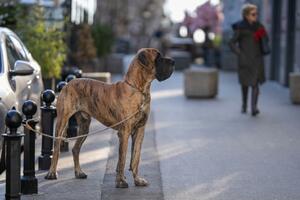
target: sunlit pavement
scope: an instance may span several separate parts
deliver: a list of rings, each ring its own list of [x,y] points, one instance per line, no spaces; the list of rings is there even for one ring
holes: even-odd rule
[[[105,175],[101,189],[101,200],[163,200],[163,195],[162,186],[161,175],[157,150],[155,142],[155,133],[153,121],[153,113],[151,113],[150,117],[147,124],[145,134],[142,151],[142,158],[140,164],[139,175],[147,179],[150,184],[148,187],[135,187],[131,172],[128,170],[131,156],[130,157],[131,149],[131,142],[129,145],[125,170],[126,179],[130,187],[126,189],[121,189],[115,188],[115,180],[116,174],[115,170],[117,165],[118,157],[118,140],[116,136],[113,136],[111,140],[111,152],[109,158],[107,162],[106,171]]]
[[[240,90],[235,73],[220,72],[219,94],[216,99],[186,99],[183,94],[183,73],[176,72],[169,80],[162,82],[154,81],[152,88],[152,111],[147,125],[140,166],[140,174],[150,182],[150,186],[143,188],[134,186],[131,174],[128,170],[130,157],[130,144],[128,151],[126,167],[126,175],[129,185],[129,189],[115,189],[114,184],[118,149],[118,140],[114,131],[89,137],[83,146],[81,157],[82,168],[88,175],[87,180],[79,180],[74,178],[73,164],[71,152],[62,153],[58,166],[59,179],[52,181],[43,179],[47,171],[38,171],[37,176],[39,180],[39,194],[22,196],[26,200],[68,199],[137,200],[159,200],[163,199],[170,200],[263,200],[293,200],[300,199],[299,187],[300,183],[300,122],[300,107],[290,104],[288,89],[283,87],[276,83],[268,82],[262,87],[259,105],[261,114],[254,119],[249,113],[245,115],[240,113]],[[4,176],[0,176],[0,199],[4,199],[5,187]],[[37,141],[36,156],[40,155],[40,137]],[[93,121],[91,129],[99,128],[99,123]]]
[[[240,113],[240,90],[235,73],[228,73],[224,72],[220,74],[219,94],[216,99],[186,99],[183,95],[183,73],[175,73],[171,79],[161,83],[155,82],[152,91],[152,109],[154,113],[156,134],[156,139],[159,155],[162,176],[164,197],[167,200],[182,200],[191,199],[204,200],[208,199],[221,200],[272,200],[276,199],[281,200],[287,199],[291,200],[300,199],[300,155],[300,107],[290,104],[288,89],[281,86],[276,83],[268,82],[261,89],[259,105],[262,114],[255,118],[250,116],[249,112],[245,115]]]
[[[69,152],[64,152],[60,154],[60,158],[58,164],[58,180],[45,180],[44,177],[48,171],[38,170],[37,160],[41,149],[41,137],[38,135],[36,142],[36,175],[38,179],[39,193],[34,195],[22,195],[22,200],[68,200],[101,199],[101,188],[106,169],[106,165],[110,150],[110,142],[112,135],[112,129],[101,134],[88,137],[84,144],[80,155],[80,159],[82,170],[88,175],[88,179],[75,179],[71,149],[73,147],[74,141],[70,142],[69,147]],[[0,199],[5,199],[5,174],[1,176],[0,189]],[[92,121],[90,128],[91,131],[97,130],[105,128],[95,121]],[[23,169],[21,169],[21,174],[23,174]]]

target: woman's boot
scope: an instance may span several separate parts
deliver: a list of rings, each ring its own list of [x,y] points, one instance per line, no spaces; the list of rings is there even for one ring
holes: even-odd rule
[[[259,93],[259,89],[258,85],[256,85],[252,87],[252,96],[251,100],[252,110],[252,116],[255,116],[259,114],[260,113],[257,107]]]
[[[241,87],[242,91],[242,108],[241,112],[244,113],[248,112],[247,111],[247,106],[248,92],[248,86],[243,86]]]

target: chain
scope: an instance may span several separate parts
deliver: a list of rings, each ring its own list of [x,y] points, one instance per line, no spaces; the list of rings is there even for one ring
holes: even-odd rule
[[[78,139],[79,138],[85,137],[89,135],[93,135],[95,134],[104,132],[110,129],[120,125],[127,121],[133,117],[137,114],[142,111],[143,106],[144,107],[144,103],[140,108],[140,109],[135,112],[134,113],[130,115],[126,118],[112,125],[105,128],[99,129],[97,129],[93,131],[92,132],[77,136],[68,138],[63,136],[52,136],[44,133],[40,131],[35,129],[28,124],[33,121],[37,121],[38,119],[39,118],[30,119],[26,121],[23,125],[25,127],[29,130],[34,132],[42,136],[57,140],[59,139],[64,141],[66,142]]]

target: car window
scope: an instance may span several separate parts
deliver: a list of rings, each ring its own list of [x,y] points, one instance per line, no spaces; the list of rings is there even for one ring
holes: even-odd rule
[[[10,40],[11,40],[14,45],[15,48],[19,53],[22,57],[22,60],[28,61],[27,56],[26,50],[24,46],[20,41],[19,39],[12,35],[9,35]]]
[[[16,61],[19,60],[23,60],[24,58],[16,49],[12,41],[8,38],[6,38],[5,43],[7,52],[7,56],[9,64],[9,68],[12,69],[13,69]]]

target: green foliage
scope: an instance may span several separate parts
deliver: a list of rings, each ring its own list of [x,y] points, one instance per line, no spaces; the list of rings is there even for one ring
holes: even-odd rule
[[[65,59],[66,55],[66,45],[64,39],[65,34],[61,30],[57,30],[55,27],[46,26],[45,21],[43,18],[44,14],[42,8],[37,6],[30,8],[23,8],[18,17],[17,27],[16,31],[37,62],[40,64],[42,70],[42,74],[44,78],[57,78],[60,76],[61,68]]]
[[[114,42],[114,37],[113,32],[110,26],[105,25],[101,24],[95,24],[92,29],[92,35],[94,39],[96,50],[97,48],[97,56],[100,57],[101,57],[110,53]]]
[[[16,22],[16,18],[17,6],[13,4],[9,5],[8,5],[4,3],[0,3],[0,26],[2,26],[10,28],[15,28]]]

